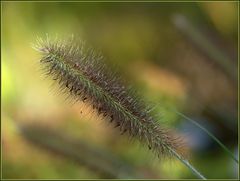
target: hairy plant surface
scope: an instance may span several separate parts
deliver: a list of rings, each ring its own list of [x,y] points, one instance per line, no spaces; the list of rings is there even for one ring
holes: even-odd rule
[[[160,125],[156,118],[152,113],[152,109],[148,106],[137,96],[135,92],[123,85],[119,77],[109,71],[105,66],[103,56],[91,49],[86,47],[84,43],[76,44],[73,40],[65,41],[51,41],[47,38],[46,42],[39,38],[36,49],[41,52],[42,56],[40,62],[44,65],[44,69],[47,75],[51,76],[60,86],[63,91],[68,93],[77,100],[88,101],[97,112],[105,117],[108,117],[110,122],[120,129],[121,133],[127,133],[132,137],[136,138],[147,145],[151,149],[160,157],[165,156],[170,156],[175,153],[184,156],[182,146],[182,142],[172,131],[167,129]]]

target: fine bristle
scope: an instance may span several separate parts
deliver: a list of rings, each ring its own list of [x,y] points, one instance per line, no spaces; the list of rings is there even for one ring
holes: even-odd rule
[[[163,128],[152,114],[151,110],[133,91],[122,84],[120,79],[114,74],[108,71],[104,64],[103,56],[89,48],[83,43],[76,45],[73,40],[61,42],[59,41],[50,41],[48,38],[45,42],[40,39],[36,48],[41,52],[42,56],[40,61],[44,66],[47,75],[52,76],[54,80],[56,80],[62,89],[70,93],[72,97],[76,98],[77,100],[88,101],[97,112],[105,117],[109,117],[110,122],[120,129],[121,133],[128,133],[130,136],[138,139],[144,143],[160,157],[163,156],[168,156],[172,154],[172,150],[183,156],[182,141],[171,131]]]

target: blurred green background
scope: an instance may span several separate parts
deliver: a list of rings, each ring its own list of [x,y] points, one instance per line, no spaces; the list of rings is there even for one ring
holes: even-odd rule
[[[47,33],[51,38],[57,36],[63,39],[73,34],[102,52],[109,67],[116,67],[125,79],[138,90],[140,94],[145,100],[158,105],[159,121],[168,126],[173,127],[181,134],[185,136],[191,152],[190,157],[190,162],[208,178],[238,178],[238,165],[213,141],[201,130],[174,112],[172,108],[176,109],[189,116],[202,125],[215,135],[237,156],[238,152],[237,91],[237,75],[238,11],[236,2],[160,3],[125,3],[39,2],[2,2],[2,51],[1,64],[2,108],[1,112],[2,128],[2,170],[3,178],[26,179],[62,179],[97,178],[196,178],[182,163],[174,159],[156,158],[148,149],[137,142],[120,133],[95,113],[89,106],[82,103],[72,104],[65,96],[60,94],[56,86],[51,86],[53,82],[42,74],[39,63],[40,54],[31,48],[38,36],[45,38]]]

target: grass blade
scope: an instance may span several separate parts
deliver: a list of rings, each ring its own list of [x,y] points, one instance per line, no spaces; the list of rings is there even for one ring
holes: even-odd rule
[[[237,163],[239,163],[238,159],[234,156],[234,155],[223,143],[210,132],[205,128],[201,125],[192,119],[183,114],[176,110],[174,110],[177,114],[189,121],[201,129],[206,133],[215,141],[219,144],[219,145],[227,154],[228,155]]]

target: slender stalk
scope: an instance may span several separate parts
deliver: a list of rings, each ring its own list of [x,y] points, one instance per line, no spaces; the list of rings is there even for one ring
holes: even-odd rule
[[[201,129],[206,133],[215,141],[216,141],[223,150],[237,163],[239,163],[238,159],[237,159],[229,149],[217,138],[214,135],[201,125],[195,121],[183,114],[176,110],[174,110],[177,114],[186,119]]]
[[[189,161],[181,157],[178,153],[173,150],[174,149],[169,148],[169,149],[173,155],[175,155],[176,158],[180,160],[183,164],[189,168],[192,172],[193,173],[199,178],[205,180],[207,179],[195,168],[189,163]]]

